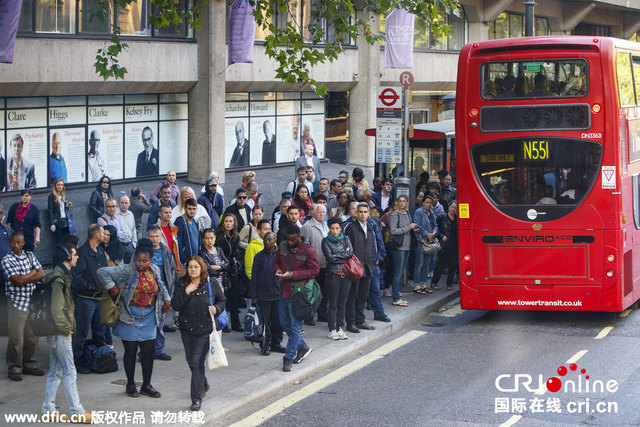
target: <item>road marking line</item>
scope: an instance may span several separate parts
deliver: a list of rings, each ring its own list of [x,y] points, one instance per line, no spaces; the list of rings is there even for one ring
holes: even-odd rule
[[[259,411],[254,413],[234,424],[230,427],[244,427],[257,426],[291,406],[300,401],[316,393],[326,387],[333,384],[349,375],[386,356],[390,353],[422,336],[427,332],[417,331],[410,331],[374,351],[351,362],[337,369],[321,378],[273,403]]]
[[[613,328],[613,326],[606,326],[608,327],[604,327],[600,332],[594,339],[601,339],[607,336],[609,333]]]
[[[519,421],[523,416],[521,415],[513,415],[512,417],[508,419],[505,423],[502,424],[498,427],[509,427],[513,425]]]
[[[621,313],[620,313],[619,317],[623,317],[622,318],[626,317],[630,314],[633,309],[631,308],[629,308],[627,309]]]
[[[566,363],[574,363],[578,361],[581,358],[589,351],[587,350],[581,350],[571,357]]]

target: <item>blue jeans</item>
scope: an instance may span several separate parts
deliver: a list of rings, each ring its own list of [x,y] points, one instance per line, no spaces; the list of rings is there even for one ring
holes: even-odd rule
[[[397,249],[393,251],[393,270],[392,293],[393,302],[399,301],[400,297],[400,288],[402,277],[406,268],[409,257],[410,251],[406,250],[401,250]]]
[[[165,341],[165,334],[163,330],[163,325],[164,327],[166,317],[166,313],[160,315],[160,325],[156,327],[156,338],[154,348],[154,355],[157,356],[164,353]]]
[[[85,412],[79,398],[76,382],[77,375],[74,362],[74,358],[72,348],[72,340],[70,336],[57,335],[46,337],[49,345],[50,365],[46,382],[46,388],[44,400],[42,406],[42,412],[45,413],[55,411],[56,407],[55,401],[58,388],[61,381],[63,382],[65,392],[70,408],[71,414],[75,415],[82,414]]]
[[[105,326],[100,323],[100,301],[84,298],[78,296],[75,299],[76,332],[72,335],[73,355],[76,362],[80,362],[85,342],[90,330],[92,333],[92,339],[104,344],[106,343],[105,338]]]
[[[421,245],[419,244],[414,250],[415,261],[414,270],[414,285],[423,284],[427,284],[428,280],[428,276],[430,268],[432,255],[423,254]]]
[[[374,313],[374,316],[384,316],[385,314],[382,304],[380,288],[381,276],[381,271],[379,265],[376,264],[374,270],[370,283],[369,292],[367,300],[368,303],[371,307]]]
[[[290,298],[281,298],[278,305],[280,321],[283,331],[287,332],[288,339],[286,347],[285,357],[292,360],[296,357],[298,349],[304,345],[305,343],[301,336],[302,326],[302,321],[298,320],[294,315]]]

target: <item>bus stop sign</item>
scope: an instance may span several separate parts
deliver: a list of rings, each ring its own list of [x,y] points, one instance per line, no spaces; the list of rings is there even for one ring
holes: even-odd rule
[[[401,73],[399,80],[404,89],[409,89],[410,85],[414,82],[414,77],[412,73],[408,71],[404,71],[406,72]]]

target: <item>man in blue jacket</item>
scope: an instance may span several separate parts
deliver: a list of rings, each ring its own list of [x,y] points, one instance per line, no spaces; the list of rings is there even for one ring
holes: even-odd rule
[[[284,353],[285,349],[281,344],[283,339],[282,328],[280,324],[278,302],[280,298],[279,281],[275,276],[273,269],[273,264],[276,252],[276,234],[272,232],[267,232],[263,238],[264,244],[264,249],[256,254],[253,260],[250,291],[253,304],[259,303],[265,328],[264,337],[265,337],[261,355],[268,356],[272,350],[279,353]]]
[[[205,193],[201,195],[197,200],[198,204],[202,205],[206,209],[211,221],[211,227],[215,230],[218,225],[220,216],[224,213],[224,200],[222,195],[217,192],[217,182],[213,177],[206,180],[205,189]]]

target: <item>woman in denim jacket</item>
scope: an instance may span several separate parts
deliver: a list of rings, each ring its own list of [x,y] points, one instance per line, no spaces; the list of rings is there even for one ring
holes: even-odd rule
[[[437,231],[436,219],[432,210],[433,198],[427,194],[422,201],[422,206],[414,213],[414,220],[417,225],[416,232],[416,237],[423,240],[434,241]],[[427,255],[422,252],[422,246],[419,241],[414,250],[415,257],[414,274],[414,286],[413,291],[420,294],[426,294],[432,292],[427,285],[429,271],[432,255]]]
[[[117,297],[119,286],[123,286],[120,301],[120,317],[112,333],[122,339],[124,349],[123,364],[127,377],[126,394],[131,397],[139,396],[134,380],[136,353],[140,346],[143,381],[140,393],[157,398],[161,397],[161,393],[154,389],[150,382],[153,369],[154,353],[154,347],[156,336],[156,329],[161,323],[162,314],[166,313],[170,308],[170,298],[160,271],[156,265],[152,264],[153,250],[152,242],[148,239],[140,239],[134,255],[135,261],[131,264],[123,264],[98,269],[97,273],[98,277],[113,298]]]

